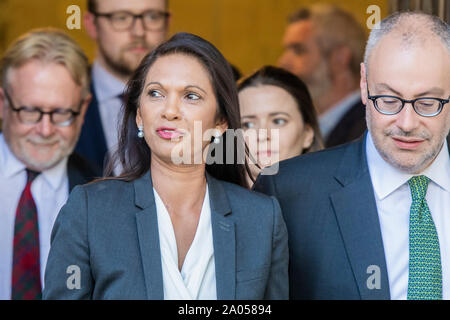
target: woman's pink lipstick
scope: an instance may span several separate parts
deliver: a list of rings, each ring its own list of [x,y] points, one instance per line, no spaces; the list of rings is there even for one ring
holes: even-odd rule
[[[271,150],[268,150],[264,151],[258,151],[257,153],[258,157],[270,157],[272,156],[272,152]]]
[[[156,131],[159,136],[164,139],[169,140],[175,139],[181,136],[182,134],[181,132],[174,128],[166,127],[160,127],[156,129]]]

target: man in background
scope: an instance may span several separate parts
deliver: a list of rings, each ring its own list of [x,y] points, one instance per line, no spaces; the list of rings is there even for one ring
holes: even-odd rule
[[[324,4],[318,4],[296,11],[290,16],[283,40],[284,51],[279,60],[279,65],[298,76],[307,84],[318,112],[320,128],[325,139],[326,147],[332,147],[355,139],[361,136],[366,129],[365,118],[365,108],[362,103],[358,88],[359,80],[359,63],[363,60],[363,56],[366,37],[364,29],[354,18],[351,14],[335,6]]]
[[[3,123],[3,131],[0,136],[0,299],[40,299],[45,268],[50,246],[50,237],[54,221],[60,209],[67,200],[70,190],[76,185],[86,183],[100,174],[79,156],[72,154],[79,136],[85,113],[91,98],[89,90],[88,60],[82,50],[71,38],[60,31],[47,29],[33,31],[16,40],[5,53],[0,63],[0,117]]]
[[[93,163],[102,168],[117,146],[120,116],[119,115],[126,83],[140,63],[143,57],[166,39],[169,23],[168,0],[88,0],[88,11],[84,17],[84,26],[89,36],[97,43],[97,53],[92,68],[92,80],[91,89],[93,97],[88,109],[80,138],[76,150],[82,155]],[[120,169],[115,169],[117,175]]]

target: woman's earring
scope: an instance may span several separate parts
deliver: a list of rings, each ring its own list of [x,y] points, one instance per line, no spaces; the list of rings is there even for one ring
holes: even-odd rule
[[[142,125],[138,127],[138,135],[137,133],[138,138],[143,138],[144,136],[143,127]]]
[[[220,132],[216,132],[216,134],[213,142],[215,143],[213,144],[220,144]]]

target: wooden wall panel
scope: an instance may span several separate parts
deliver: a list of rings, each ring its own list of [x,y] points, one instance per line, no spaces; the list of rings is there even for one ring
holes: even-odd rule
[[[20,35],[34,28],[50,26],[63,29],[69,33],[85,50],[90,57],[94,56],[94,52],[92,43],[83,30],[68,30],[66,27],[66,20],[69,16],[66,12],[68,6],[73,5],[78,5],[83,12],[85,10],[86,0],[0,0],[0,26],[3,26],[3,39],[0,32],[0,52],[1,54],[13,40]]]
[[[364,25],[367,18],[366,9],[369,5],[376,4],[380,6],[383,18],[388,12],[388,0],[249,0],[170,0],[170,9],[173,14],[171,33],[182,31],[192,32],[201,36],[214,43],[232,63],[236,65],[243,73],[247,73],[265,64],[274,64],[281,53],[281,39],[286,23],[286,18],[291,11],[303,5],[316,2],[322,2],[335,3],[352,12],[359,21]],[[0,0],[0,54],[4,51],[8,44],[19,35],[33,28],[47,26],[52,26],[64,29],[79,42],[91,59],[94,55],[94,45],[82,30],[67,30],[66,25],[67,14],[66,10],[69,5],[79,5],[83,12],[86,6],[86,0]]]
[[[248,73],[265,64],[275,64],[282,51],[281,41],[286,24],[286,20],[289,13],[302,6],[313,3],[319,2],[334,3],[351,12],[359,22],[365,26],[369,15],[365,12],[368,6],[375,4],[380,7],[382,19],[388,12],[388,0],[329,0],[325,1],[321,0],[193,0],[189,1],[179,0],[171,0],[171,9],[174,13],[174,17],[171,32],[186,31],[196,33],[211,41],[221,50],[224,55],[244,73]],[[179,17],[180,13],[184,17]]]

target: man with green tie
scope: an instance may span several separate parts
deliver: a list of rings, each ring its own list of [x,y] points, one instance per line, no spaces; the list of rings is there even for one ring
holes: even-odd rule
[[[417,12],[405,12],[392,15],[382,21],[380,25],[371,31],[361,69],[360,85],[362,100],[366,107],[367,134],[360,140],[340,147],[282,162],[277,176],[260,176],[254,188],[278,197],[288,227],[290,244],[290,280],[291,298],[320,299],[450,299],[450,162],[447,138],[450,127],[450,26],[437,17]]]

